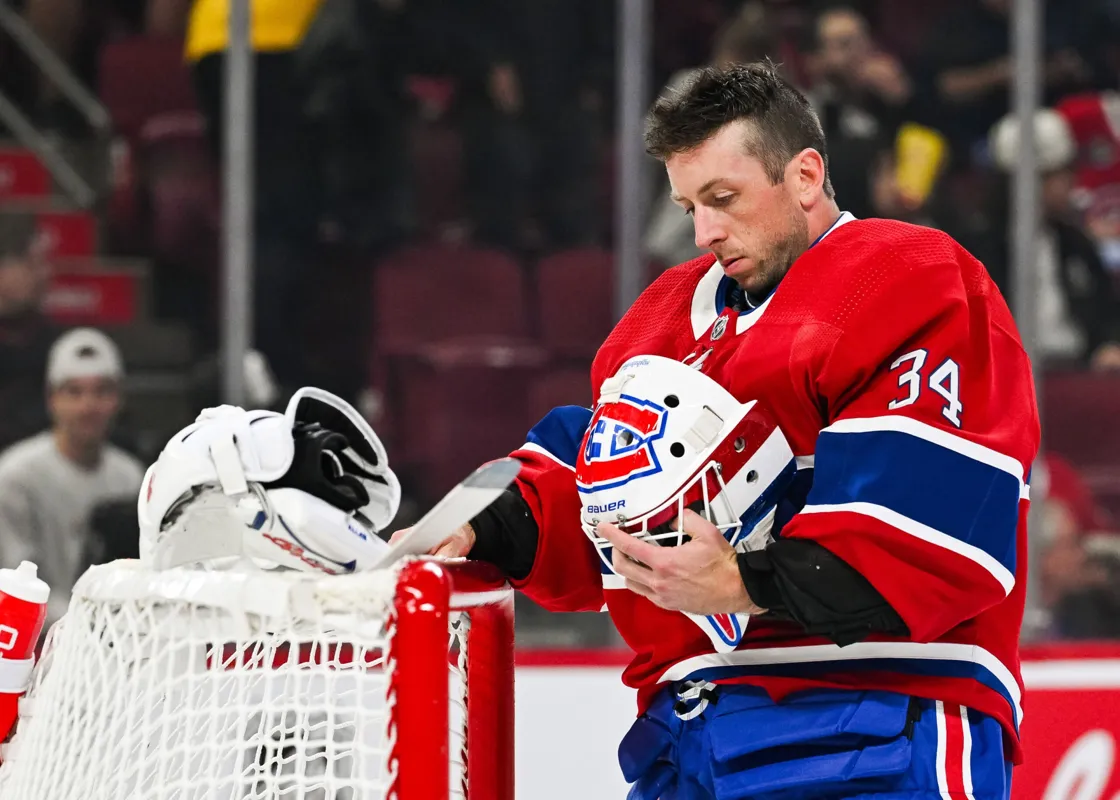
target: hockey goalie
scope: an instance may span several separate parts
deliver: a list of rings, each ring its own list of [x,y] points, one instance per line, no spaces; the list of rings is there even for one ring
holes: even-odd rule
[[[598,350],[590,372],[588,407],[564,406],[548,412],[514,454],[525,466],[510,491],[435,548],[436,553],[494,563],[524,593],[548,610],[607,612],[634,654],[621,679],[636,695],[637,717],[618,747],[619,765],[633,800],[1008,799],[1014,765],[1023,759],[1018,735],[1024,707],[1017,642],[1024,608],[1030,475],[1040,438],[1031,367],[1007,305],[981,263],[943,232],[895,221],[853,218],[832,189],[825,135],[809,101],[770,63],[708,67],[656,101],[647,118],[646,150],[663,162],[674,202],[691,218],[701,258],[668,269],[639,296]]]

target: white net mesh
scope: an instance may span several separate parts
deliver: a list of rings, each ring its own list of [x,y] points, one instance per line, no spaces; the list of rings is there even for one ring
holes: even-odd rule
[[[396,575],[389,572],[326,579],[294,574],[186,571],[145,572],[134,562],[119,562],[90,570],[77,585],[68,615],[52,630],[22,710],[17,735],[5,749],[0,775],[0,797],[24,800],[372,800],[393,797],[391,663],[387,663]],[[463,797],[465,658],[449,658],[452,703],[450,740],[452,797]],[[466,615],[452,615],[451,647],[466,651]]]

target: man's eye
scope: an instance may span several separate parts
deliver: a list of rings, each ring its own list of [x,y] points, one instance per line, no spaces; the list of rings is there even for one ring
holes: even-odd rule
[[[730,203],[734,196],[735,195],[727,195],[719,196],[712,198],[711,205],[715,207],[724,207]]]

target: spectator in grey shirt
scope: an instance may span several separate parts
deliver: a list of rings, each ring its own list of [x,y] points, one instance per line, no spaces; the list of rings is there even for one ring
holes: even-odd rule
[[[47,368],[47,396],[52,428],[15,444],[0,455],[0,566],[15,566],[25,559],[38,563],[40,575],[52,588],[47,621],[54,622],[65,612],[89,533],[91,515],[100,504],[136,496],[145,472],[139,461],[107,441],[108,432],[120,405],[123,370],[119,350],[105,334],[91,328],[79,328],[62,335],[51,348]]]

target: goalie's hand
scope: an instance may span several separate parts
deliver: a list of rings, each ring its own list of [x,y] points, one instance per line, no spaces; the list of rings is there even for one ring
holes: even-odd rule
[[[469,523],[457,529],[447,538],[437,546],[429,551],[428,555],[449,558],[465,558],[473,548],[476,540],[476,534]],[[394,543],[409,532],[412,528],[407,528],[396,531],[390,538],[390,544]]]

